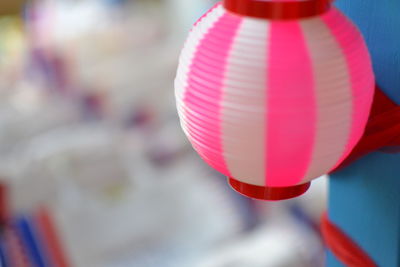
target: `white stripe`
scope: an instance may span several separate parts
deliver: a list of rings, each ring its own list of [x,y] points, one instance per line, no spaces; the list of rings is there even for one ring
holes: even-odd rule
[[[223,91],[221,116],[222,124],[222,136],[224,155],[227,166],[233,178],[254,185],[265,186],[265,153],[266,131],[266,87],[267,83],[266,79],[267,69],[267,46],[269,23],[265,20],[245,18],[239,29],[237,36],[234,41],[228,60],[226,74]],[[250,33],[258,38],[249,38],[249,33]]]
[[[338,161],[343,154],[347,144],[351,130],[352,114],[352,95],[351,82],[345,56],[340,46],[325,23],[319,18],[302,20],[301,24],[312,61],[315,81],[315,92],[317,108],[316,137],[311,163],[304,179],[306,181],[319,177],[329,171]]]

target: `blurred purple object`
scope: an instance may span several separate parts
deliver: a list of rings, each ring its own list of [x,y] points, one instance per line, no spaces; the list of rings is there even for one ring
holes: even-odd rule
[[[147,153],[148,156],[150,161],[155,165],[160,168],[165,167],[171,164],[172,164],[173,161],[177,159],[181,156],[185,154],[186,150],[181,148],[173,148],[165,146],[154,146],[149,149]]]
[[[154,118],[154,114],[152,110],[148,107],[139,107],[134,110],[128,118],[127,121],[127,127],[129,128],[140,127],[144,127],[149,125],[153,122]]]
[[[92,93],[88,93],[88,94],[82,96],[82,100],[83,116],[85,119],[92,120],[102,119],[104,117],[105,109],[105,101],[103,96],[99,94]]]

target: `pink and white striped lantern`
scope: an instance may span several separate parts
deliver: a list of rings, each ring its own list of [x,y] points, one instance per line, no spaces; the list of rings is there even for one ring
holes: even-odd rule
[[[194,148],[207,163],[220,172],[229,177],[229,183],[236,191],[253,198],[268,200],[286,199],[300,195],[309,189],[310,181],[331,171],[343,161],[362,136],[369,114],[374,91],[374,78],[369,54],[361,34],[348,18],[331,5],[331,0],[291,0],[287,1],[245,0],[224,0],[199,19],[192,29],[182,51],[175,84],[177,106],[183,129]]]

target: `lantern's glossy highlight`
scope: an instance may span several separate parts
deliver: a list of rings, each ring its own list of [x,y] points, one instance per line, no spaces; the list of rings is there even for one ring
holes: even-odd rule
[[[226,10],[222,4],[218,4],[199,20],[192,29],[181,54],[175,85],[177,105],[182,127],[197,152],[212,167],[236,181],[257,187],[274,188],[300,187],[311,180],[327,173],[341,163],[361,137],[368,117],[374,90],[374,79],[369,55],[360,32],[346,17],[333,7],[314,16],[296,19],[266,19],[245,16]],[[237,191],[243,188],[233,186]]]

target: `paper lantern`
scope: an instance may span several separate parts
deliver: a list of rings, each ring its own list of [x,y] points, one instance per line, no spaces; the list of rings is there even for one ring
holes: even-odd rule
[[[368,117],[374,91],[374,79],[369,54],[363,39],[357,28],[339,11],[330,5],[330,0],[277,1],[249,0],[227,0],[215,6],[195,23],[182,50],[175,84],[177,107],[183,129],[198,154],[212,167],[229,177],[229,182],[234,189],[247,196],[260,199],[273,200],[290,198],[304,193],[309,188],[309,181],[329,172],[342,162],[362,136]]]

